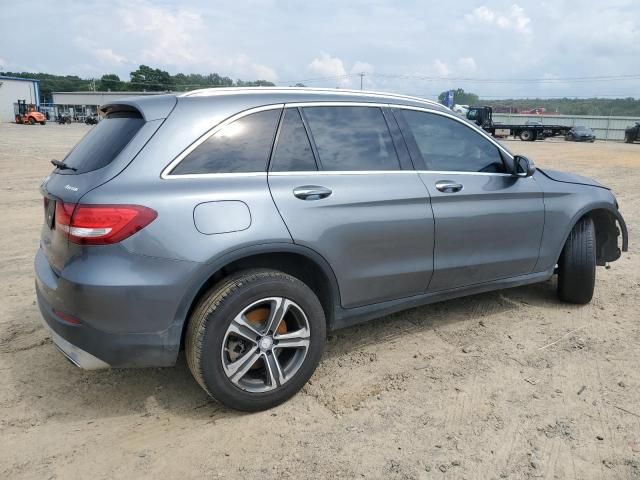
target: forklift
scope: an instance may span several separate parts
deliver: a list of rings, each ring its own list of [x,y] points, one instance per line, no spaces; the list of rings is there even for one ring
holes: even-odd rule
[[[34,104],[26,104],[26,100],[18,100],[16,104],[14,104],[15,122],[18,124],[28,124],[33,125],[36,123],[40,123],[42,125],[46,125],[46,117],[40,112],[36,108]]]

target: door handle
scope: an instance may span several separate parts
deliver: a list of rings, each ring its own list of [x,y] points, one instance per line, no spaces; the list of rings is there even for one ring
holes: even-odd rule
[[[453,181],[447,180],[443,180],[436,182],[435,187],[440,191],[446,193],[453,193],[461,191],[463,189],[463,185],[459,183]]]
[[[307,185],[305,186],[301,186],[294,188],[293,192],[294,196],[300,199],[305,200],[317,200],[325,198],[332,194],[332,190],[326,187],[313,185]]]

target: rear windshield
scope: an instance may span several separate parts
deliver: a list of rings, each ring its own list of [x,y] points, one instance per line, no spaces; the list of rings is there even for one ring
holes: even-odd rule
[[[57,171],[60,173],[68,174],[72,173],[79,174],[89,172],[104,167],[113,161],[116,157],[136,134],[144,124],[143,118],[137,112],[116,112],[109,115],[92,128],[65,158],[64,163],[68,166],[76,169],[76,171],[70,170]]]

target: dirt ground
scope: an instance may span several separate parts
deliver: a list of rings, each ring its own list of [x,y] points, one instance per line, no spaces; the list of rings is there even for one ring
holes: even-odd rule
[[[539,164],[591,176],[614,189],[630,228],[631,248],[609,269],[599,268],[594,301],[585,307],[558,303],[553,282],[484,294],[415,309],[332,334],[322,363],[305,389],[287,403],[266,413],[244,414],[226,410],[208,398],[194,382],[182,357],[175,368],[86,372],[75,368],[56,350],[41,325],[34,295],[32,263],[43,218],[39,181],[51,171],[50,158],[60,158],[90,128],[83,125],[60,126],[53,123],[43,127],[0,124],[0,366],[0,479],[196,478],[337,479],[348,478],[419,479],[430,478],[530,478],[621,479],[640,478],[640,261],[638,246],[640,218],[640,146],[614,143],[574,144],[561,141],[530,142],[506,141],[510,150],[530,156]]]

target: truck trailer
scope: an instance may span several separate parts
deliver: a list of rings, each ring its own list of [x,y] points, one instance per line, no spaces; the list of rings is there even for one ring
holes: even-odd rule
[[[494,123],[492,116],[492,107],[488,106],[470,106],[465,115],[467,119],[475,123],[493,136],[511,136],[519,138],[523,141],[528,141],[543,140],[548,137],[565,136],[571,128],[571,126],[559,125],[547,125],[540,122],[530,122],[526,124],[512,124]]]

